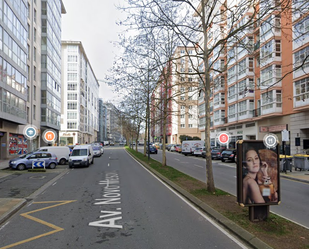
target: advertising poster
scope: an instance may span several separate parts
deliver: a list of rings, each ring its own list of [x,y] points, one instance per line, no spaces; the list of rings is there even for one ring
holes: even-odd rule
[[[27,154],[27,139],[22,135],[13,134],[9,134],[9,155],[20,155]]]
[[[239,140],[237,143],[237,200],[240,205],[247,206],[276,205],[278,205],[280,201],[280,188],[279,165],[279,150],[277,142],[274,146],[270,147],[263,141],[245,140]]]

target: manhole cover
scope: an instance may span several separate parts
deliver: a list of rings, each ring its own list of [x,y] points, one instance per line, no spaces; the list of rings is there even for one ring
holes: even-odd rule
[[[32,176],[30,177],[28,178],[30,179],[43,179],[47,176]]]

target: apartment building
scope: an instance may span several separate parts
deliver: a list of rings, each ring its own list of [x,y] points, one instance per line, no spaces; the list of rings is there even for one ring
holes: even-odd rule
[[[107,134],[106,123],[107,109],[105,105],[104,104],[103,99],[99,99],[99,129],[97,141],[107,141]]]
[[[294,69],[293,76],[293,89],[291,89],[293,94],[293,105],[292,107],[295,113],[292,114],[290,120],[290,126],[291,152],[292,154],[297,153],[302,153],[304,149],[309,150],[309,76],[309,65],[308,61],[309,49],[309,13],[303,11],[308,9],[309,3],[307,2],[292,2],[295,10],[292,15],[293,33],[293,47],[292,56]]]
[[[114,142],[118,142],[122,140],[122,136],[120,123],[119,118],[120,118],[119,114],[120,114],[118,110],[112,103],[108,102],[104,102],[104,107],[106,110],[106,129],[107,141]]]
[[[27,1],[5,1],[0,1],[0,84],[0,96],[1,100],[0,105],[0,158],[3,159],[26,153],[28,145],[23,133],[22,126],[27,124],[27,111],[26,107],[27,99],[27,58],[28,50],[27,46],[28,36],[28,10]]]
[[[41,73],[41,106],[39,107],[41,110],[41,127],[40,125],[41,134],[43,134],[45,130],[54,130],[59,138],[61,110],[61,36],[61,14],[67,13],[61,0],[41,0],[41,31],[42,29],[41,38],[41,72],[34,72],[34,74]],[[41,138],[41,146],[47,143]]]
[[[61,109],[61,120],[60,145],[64,145],[90,143],[97,140],[99,127],[98,128],[99,112],[99,84],[87,56],[81,41],[62,41],[61,45],[62,49],[62,64]]]
[[[242,28],[246,23],[246,28],[242,29],[236,36],[227,40],[224,48],[215,48],[212,57],[214,70],[211,74],[212,84],[212,95],[210,100],[212,104],[211,113],[211,145],[218,145],[217,135],[223,131],[229,133],[230,137],[229,147],[235,147],[235,142],[240,139],[249,140],[262,140],[267,133],[274,133],[282,145],[281,132],[286,129],[290,132],[290,140],[287,144],[286,153],[293,153],[309,147],[308,141],[308,91],[306,83],[307,65],[304,61],[308,44],[305,15],[301,16],[293,12],[293,22],[289,11],[282,11],[282,5],[277,1],[271,1],[272,7],[259,22],[250,24],[253,13],[252,9],[242,13],[241,17],[237,19],[237,23],[228,23],[233,18],[228,18],[225,11],[222,11],[223,6],[218,6],[217,15],[222,22],[216,22],[208,32],[215,37],[224,37],[233,29]],[[204,101],[202,96],[199,101],[200,119],[200,124],[206,122],[203,110]],[[260,10],[266,10],[270,5],[264,6],[261,1]],[[295,143],[297,136],[299,142],[298,149]],[[201,125],[202,137],[206,136]],[[297,66],[303,63],[302,67],[295,71]],[[216,43],[210,39],[210,46]],[[220,54],[216,54],[217,50]]]
[[[60,45],[61,29],[61,14],[65,13],[65,9],[61,0],[45,1],[31,0],[2,0],[0,3],[0,34],[1,38],[0,61],[1,74],[0,78],[1,84],[0,129],[0,140],[1,144],[0,155],[0,159],[14,157],[17,155],[24,154],[42,145],[41,135],[46,128],[53,128],[58,131],[60,127],[56,125],[50,126],[49,121],[43,114],[46,113],[50,114],[49,110],[57,110],[57,114],[60,115],[60,109],[53,105],[57,105],[55,99],[47,95],[51,101],[46,101],[41,95],[46,96],[46,91],[55,92],[58,97],[60,90],[54,90],[54,82],[60,82],[59,80],[61,60],[56,54],[60,55],[60,46],[57,46],[57,40]],[[37,138],[28,141],[24,135],[24,128],[29,125],[36,127]],[[52,79],[52,89],[45,86]],[[55,117],[56,121],[61,119]],[[46,60],[42,60],[42,55]],[[56,75],[53,71],[57,71]]]
[[[195,74],[194,69],[197,65],[195,58],[191,58],[194,64],[193,66],[189,60],[189,55],[193,56],[196,52],[194,47],[188,47],[178,46],[175,50],[172,57],[173,61],[169,66],[170,70],[165,69],[165,73],[169,71],[168,77],[161,75],[152,96],[152,108],[151,113],[152,117],[151,134],[153,141],[157,141],[162,142],[163,134],[163,124],[164,98],[167,102],[166,117],[166,143],[180,143],[180,136],[182,135],[202,137],[198,126],[198,80]]]

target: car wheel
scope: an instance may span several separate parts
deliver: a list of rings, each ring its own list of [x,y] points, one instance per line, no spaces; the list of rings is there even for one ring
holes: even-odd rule
[[[17,167],[17,169],[21,171],[26,169],[26,165],[24,164],[19,164]]]
[[[156,155],[158,153],[156,150]]]
[[[61,160],[60,158],[59,164],[62,165],[66,164],[66,159],[62,158]]]
[[[51,163],[49,166],[50,169],[55,169],[56,168],[56,164],[55,163]]]
[[[69,164],[69,168],[72,168],[74,166],[70,165]]]
[[[222,162],[225,162],[225,159],[221,159]]]

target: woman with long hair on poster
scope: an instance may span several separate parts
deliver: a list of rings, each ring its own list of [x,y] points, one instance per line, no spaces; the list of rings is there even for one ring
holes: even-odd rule
[[[257,151],[256,150],[252,148],[253,149],[248,149],[245,154],[245,169],[247,170],[247,174],[246,175],[243,179],[243,199],[244,203],[248,204],[249,203],[265,203],[265,201],[260,191],[260,189],[257,180],[257,175],[260,170],[261,166],[261,161]]]

